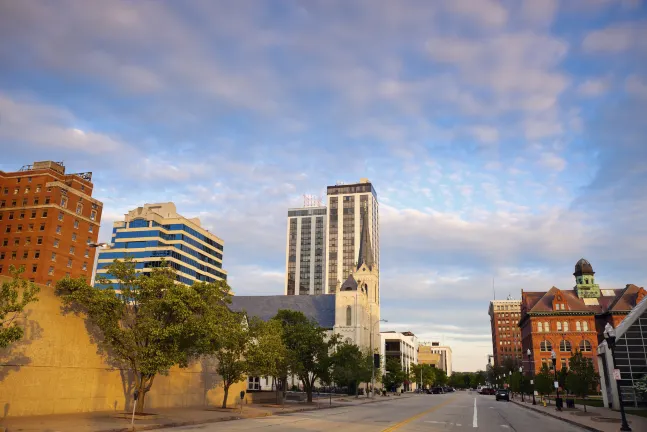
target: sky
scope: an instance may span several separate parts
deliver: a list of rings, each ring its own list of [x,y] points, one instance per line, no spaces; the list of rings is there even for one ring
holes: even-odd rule
[[[647,223],[647,6],[640,0],[457,0],[447,1],[329,0],[43,1],[0,1],[0,170],[13,171],[36,160],[62,160],[70,172],[93,171],[94,196],[105,203],[99,239],[109,240],[112,222],[144,203],[173,201],[182,215],[201,218],[202,224],[225,241],[224,264],[230,284],[237,295],[283,294],[284,286],[287,209],[303,205],[303,194],[325,195],[325,186],[370,178],[380,202],[381,292],[383,330],[411,330],[422,340],[441,340],[453,348],[455,371],[484,369],[492,348],[487,304],[494,296],[520,298],[520,292],[574,287],[573,266],[581,256],[591,261],[602,289],[646,284]]]

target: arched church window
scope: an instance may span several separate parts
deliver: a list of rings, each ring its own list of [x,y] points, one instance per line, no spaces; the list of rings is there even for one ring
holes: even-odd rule
[[[591,352],[592,350],[591,343],[587,340],[583,340],[580,344],[580,351],[583,352]]]
[[[563,352],[571,352],[572,348],[571,344],[570,342],[566,340],[562,340],[560,344],[560,351]]]
[[[540,347],[540,351],[543,352],[551,352],[552,350],[552,345],[550,341],[545,340],[541,342]]]
[[[347,306],[346,311],[346,324],[347,326],[351,326],[352,324],[352,310],[351,306]]]

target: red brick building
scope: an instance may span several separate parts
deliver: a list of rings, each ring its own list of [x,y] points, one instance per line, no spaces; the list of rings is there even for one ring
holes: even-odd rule
[[[568,366],[568,361],[574,351],[578,350],[591,359],[597,371],[596,357],[598,344],[603,338],[603,328],[608,321],[615,327],[647,294],[644,288],[630,284],[620,289],[601,289],[595,282],[595,273],[590,263],[584,258],[576,262],[574,274],[576,284],[574,288],[563,290],[553,287],[548,292],[526,292],[522,290],[520,326],[525,365],[528,359],[525,354],[530,347],[532,351],[532,362],[535,373],[539,372],[543,363],[552,368],[551,351],[555,351],[557,360],[557,370]]]
[[[494,300],[490,302],[489,311],[491,322],[491,330],[492,338],[494,367],[500,367],[507,363],[520,364],[522,359],[522,354],[521,333],[518,324],[521,315],[520,300],[514,300],[509,298],[506,300]]]
[[[103,204],[92,197],[93,187],[90,173],[66,174],[63,163],[44,161],[25,166],[16,172],[0,172],[0,274],[10,276],[9,266],[25,267],[24,277],[36,283],[50,285],[67,276],[74,277],[84,276],[90,280],[93,267],[95,250],[88,245],[97,242]]]

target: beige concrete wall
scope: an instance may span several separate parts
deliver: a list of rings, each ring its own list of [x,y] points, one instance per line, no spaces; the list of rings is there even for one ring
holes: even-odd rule
[[[24,339],[7,349],[0,350],[0,416],[17,416],[98,411],[120,411],[131,408],[132,381],[126,372],[111,368],[97,352],[97,346],[91,340],[82,317],[60,314],[60,301],[53,293],[53,287],[42,286],[38,302],[28,307],[25,320],[26,330]],[[223,392],[219,377],[214,371],[214,362],[202,361],[185,369],[173,368],[167,376],[158,376],[146,399],[146,408],[202,406],[220,404]],[[228,404],[234,404],[239,392],[245,388],[245,383],[241,382],[230,389]]]

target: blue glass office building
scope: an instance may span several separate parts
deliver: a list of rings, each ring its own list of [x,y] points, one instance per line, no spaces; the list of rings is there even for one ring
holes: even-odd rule
[[[127,256],[134,257],[138,271],[145,272],[159,266],[163,259],[176,271],[178,282],[189,285],[197,281],[213,282],[227,279],[226,271],[222,269],[224,242],[218,237],[201,227],[199,219],[189,219],[177,214],[174,203],[164,203],[160,204],[147,204],[129,212],[123,221],[114,222],[111,243],[108,249],[104,249],[99,252],[97,264],[96,279],[106,278],[113,282],[117,282],[105,269],[116,259],[123,259]],[[98,282],[96,287],[103,287]]]

